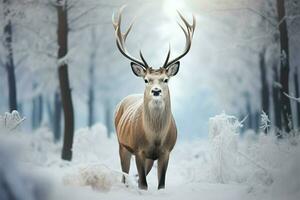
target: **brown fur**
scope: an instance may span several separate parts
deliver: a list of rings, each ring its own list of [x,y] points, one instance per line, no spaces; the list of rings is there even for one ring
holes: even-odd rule
[[[177,136],[177,129],[172,115],[169,94],[167,97],[164,110],[153,110],[149,109],[148,104],[149,100],[145,92],[144,99],[142,95],[136,96],[127,96],[118,106],[115,115],[115,125],[120,146],[120,158],[123,172],[128,173],[129,171],[131,154],[136,156],[138,172],[139,172],[139,187],[143,189],[147,189],[146,175],[149,173],[153,164],[153,161],[158,159],[159,188],[163,188],[165,183],[164,179],[168,161],[169,155],[175,144]],[[125,182],[124,177],[122,182]]]

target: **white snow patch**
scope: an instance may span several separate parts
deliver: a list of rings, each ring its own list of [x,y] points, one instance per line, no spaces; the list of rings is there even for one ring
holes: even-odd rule
[[[239,130],[242,125],[234,116],[229,116],[224,113],[210,119],[209,124],[209,140],[178,141],[171,155],[167,173],[165,190],[157,190],[157,163],[147,177],[149,191],[140,191],[137,186],[136,168],[134,158],[131,161],[130,173],[127,177],[127,186],[121,183],[122,174],[118,152],[117,137],[107,138],[106,128],[99,123],[91,128],[80,129],[75,132],[73,150],[73,162],[67,162],[60,159],[62,142],[53,143],[53,134],[48,130],[44,128],[30,134],[19,132],[0,136],[6,138],[6,143],[10,144],[9,140],[17,143],[20,154],[16,159],[18,164],[23,170],[45,175],[52,184],[52,194],[49,199],[118,199],[126,197],[126,199],[178,199],[187,198],[196,200],[200,197],[207,199],[276,199],[300,199],[300,168],[300,150],[299,145],[291,145],[290,140],[277,140],[275,136],[248,132],[241,137]],[[292,144],[299,144],[299,138],[294,138],[298,141]]]
[[[78,172],[70,175],[66,175],[63,180],[65,184],[69,185],[82,186],[91,186],[93,189],[104,192],[108,192],[112,187],[114,184],[119,185],[121,185],[120,181],[121,173],[116,171],[113,171],[107,167],[103,165],[90,165],[85,167],[79,168]]]

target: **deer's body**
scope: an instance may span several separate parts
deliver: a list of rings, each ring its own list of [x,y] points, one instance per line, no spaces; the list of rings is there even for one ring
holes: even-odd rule
[[[132,154],[144,154],[146,159],[154,160],[158,159],[159,155],[163,153],[169,153],[173,148],[175,144],[177,136],[177,131],[176,127],[175,122],[171,113],[170,102],[166,103],[166,108],[162,109],[155,109],[155,108],[150,111],[151,108],[147,108],[147,102],[144,103],[143,95],[130,95],[121,101],[116,110],[115,121],[115,125],[120,146],[124,147]]]
[[[154,161],[158,159],[158,189],[165,188],[165,180],[169,157],[170,153],[175,145],[177,137],[177,131],[175,122],[171,110],[171,106],[170,95],[168,85],[168,81],[171,77],[176,75],[179,69],[179,59],[188,53],[191,45],[191,41],[195,27],[195,19],[194,17],[192,26],[180,15],[187,29],[181,27],[186,37],[186,45],[184,53],[169,62],[170,50],[169,50],[166,61],[162,67],[158,69],[154,69],[148,66],[140,51],[141,61],[129,55],[125,47],[126,38],[131,28],[131,25],[125,33],[121,33],[120,29],[121,17],[119,13],[118,21],[113,23],[115,30],[117,45],[121,53],[126,57],[131,60],[131,67],[135,75],[144,79],[145,83],[145,90],[143,95],[130,95],[123,99],[117,106],[115,114],[115,124],[119,145],[119,152],[122,170],[125,173],[129,173],[131,156],[134,154],[139,177],[139,188],[143,189],[147,189],[147,184],[146,177],[152,167]],[[123,176],[123,181],[125,184],[125,176]]]

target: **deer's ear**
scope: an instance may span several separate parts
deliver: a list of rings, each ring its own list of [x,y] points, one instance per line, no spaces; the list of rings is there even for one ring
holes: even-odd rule
[[[178,73],[180,64],[180,62],[178,61],[168,67],[166,72],[169,77],[174,76]]]
[[[139,77],[145,77],[146,73],[146,71],[144,67],[140,65],[133,62],[131,62],[131,67],[134,74]]]

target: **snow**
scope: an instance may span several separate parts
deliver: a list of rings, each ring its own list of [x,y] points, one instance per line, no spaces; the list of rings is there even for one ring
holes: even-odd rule
[[[260,126],[261,130],[266,130],[268,133],[268,129],[270,128],[271,121],[268,116],[264,111],[262,111],[261,116],[261,124]]]
[[[0,135],[0,174],[7,174],[6,179],[17,194],[24,194],[21,199],[91,199],[120,199],[126,197],[126,199],[197,199],[201,198],[210,200],[223,199],[300,199],[300,157],[299,138],[278,141],[273,135],[256,134],[249,131],[241,137],[239,131],[242,124],[233,116],[229,116],[224,113],[209,119],[209,139],[178,141],[171,155],[167,174],[165,190],[157,190],[156,163],[147,178],[149,191],[142,191],[138,189],[135,163],[133,157],[130,174],[126,176],[128,181],[125,185],[120,182],[122,174],[119,163],[117,138],[113,136],[110,140],[106,136],[106,129],[102,124],[97,124],[90,128],[76,130],[73,148],[73,159],[71,163],[60,159],[61,143],[53,143],[53,135],[47,128],[42,128],[33,133],[26,133],[20,130],[11,133],[3,131]],[[0,186],[1,196],[5,190]],[[18,184],[24,185],[28,187],[19,188]],[[43,198],[35,194],[43,194]]]
[[[2,130],[10,131],[14,130],[20,123],[25,120],[25,118],[21,118],[18,112],[14,110],[14,111],[10,112],[12,113],[7,112],[2,116],[1,114],[0,117],[0,126],[2,129],[0,127],[0,132]]]

